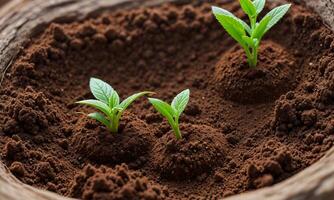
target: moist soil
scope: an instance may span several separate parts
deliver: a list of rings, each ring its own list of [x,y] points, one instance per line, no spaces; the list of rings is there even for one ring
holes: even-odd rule
[[[212,1],[208,3],[197,1],[181,1],[177,4],[165,3],[157,7],[119,10],[77,22],[61,24],[51,24],[40,34],[30,40],[7,71],[0,92],[0,139],[1,159],[15,176],[24,183],[71,197],[91,199],[216,199],[272,185],[290,177],[317,161],[332,146],[334,139],[334,35],[322,22],[319,16],[298,3],[294,3],[289,13],[264,39],[260,49],[259,64],[256,69],[249,69],[243,51],[225,32],[211,14],[211,5],[221,6],[245,19],[237,1]],[[156,112],[144,97],[135,102],[124,115],[119,134],[111,134],[100,124],[84,115],[94,110],[75,104],[79,100],[92,98],[88,85],[89,77],[97,77],[110,83],[123,98],[135,92],[150,90],[156,93],[155,97],[170,101],[178,93],[186,88],[191,90],[190,103],[181,118],[181,130],[184,136],[182,140],[176,140],[167,122]]]
[[[0,0],[0,6],[2,6],[8,2],[8,0]]]

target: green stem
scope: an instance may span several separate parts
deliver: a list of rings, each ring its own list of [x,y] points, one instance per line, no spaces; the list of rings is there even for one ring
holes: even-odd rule
[[[248,63],[251,68],[252,68],[256,67],[254,66],[253,55],[248,47],[244,47],[244,49],[246,53]]]
[[[258,57],[258,49],[256,46],[253,50],[253,59],[254,69],[257,65]]]
[[[246,52],[248,60],[248,61],[250,68],[256,68],[257,64],[258,54],[258,46],[253,46],[255,47],[251,47],[251,49],[247,48]],[[256,26],[257,16],[253,16],[255,17],[250,17],[251,29],[253,34],[254,29],[255,31]],[[253,39],[252,35],[251,34],[251,39]]]
[[[182,136],[178,125],[172,127],[174,132],[177,139],[182,139]]]
[[[119,125],[120,118],[116,115],[115,114],[114,112],[113,115],[113,116],[111,120],[111,124],[110,131],[113,133],[118,133]]]
[[[113,120],[111,126],[111,132],[113,133],[117,133],[118,132],[118,128],[119,126],[118,122],[115,122],[118,120]]]
[[[257,16],[253,17],[250,17],[251,28],[252,32],[254,31],[256,23],[257,17]]]
[[[249,49],[251,48],[245,47],[244,48],[244,49],[246,53],[248,63],[251,69],[252,68],[256,68],[257,64],[258,54],[258,48],[256,47]]]
[[[177,119],[176,117],[175,122],[172,126],[172,128],[177,139],[182,139],[182,135],[179,127],[178,117]]]

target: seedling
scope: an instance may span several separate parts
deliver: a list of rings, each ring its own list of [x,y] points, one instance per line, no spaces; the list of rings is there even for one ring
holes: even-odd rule
[[[239,0],[242,10],[248,15],[250,22],[250,26],[245,22],[238,18],[234,15],[228,11],[218,7],[212,7],[212,11],[216,18],[219,22],[232,38],[233,38],[242,46],[246,53],[248,62],[251,68],[255,68],[257,64],[258,54],[258,50],[261,40],[266,32],[272,28],[287,12],[292,4],[287,4],[277,7],[272,10],[258,23],[257,22],[258,15],[262,12],[265,4],[265,0]]]
[[[171,105],[161,100],[153,98],[149,98],[150,103],[153,105],[156,110],[166,118],[172,128],[177,139],[181,139],[182,137],[179,126],[179,119],[181,114],[182,114],[186,107],[189,101],[190,91],[191,90],[187,89],[178,94],[173,100],[171,104]]]
[[[87,116],[98,121],[107,127],[112,133],[118,133],[119,123],[122,115],[125,110],[138,98],[148,94],[152,94],[152,92],[142,92],[132,95],[121,102],[120,103],[120,98],[117,92],[107,83],[103,81],[96,78],[90,78],[90,89],[92,93],[96,99],[85,100],[77,102],[77,103],[89,106],[95,108],[101,112],[93,112]]]

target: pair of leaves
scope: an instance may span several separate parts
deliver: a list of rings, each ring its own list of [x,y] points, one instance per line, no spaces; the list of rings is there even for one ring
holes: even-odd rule
[[[245,41],[243,36],[247,36],[246,33],[254,39],[255,38],[259,40],[262,39],[263,35],[275,25],[287,12],[292,4],[287,4],[275,8],[266,15],[260,22],[256,24],[256,27],[252,29],[244,22],[238,18],[228,11],[221,8],[216,7],[212,6],[212,11],[216,18],[224,28],[231,36],[233,38],[243,46],[244,46],[250,42]],[[249,0],[240,0],[241,6],[245,13],[250,16],[250,18],[256,17],[263,9],[265,4],[265,0],[257,0],[253,1]]]
[[[124,110],[128,108],[135,100],[145,95],[149,94],[153,94],[153,92],[149,92],[147,91],[134,94],[130,96],[124,100],[120,103],[120,98],[117,92],[107,83],[101,80],[95,78],[91,78],[90,81],[90,89],[95,98],[99,100],[100,102],[104,103],[110,107],[110,109],[112,109],[116,108],[119,110]]]
[[[249,17],[251,25],[250,26],[246,23],[232,14],[228,11],[221,8],[216,7],[212,6],[212,11],[216,18],[219,22],[224,28],[230,36],[240,44],[244,49],[247,56],[248,62],[250,67],[256,67],[258,56],[258,48],[261,41],[266,32],[270,30],[287,12],[292,4],[287,4],[275,8],[271,11],[258,23],[256,23],[257,18],[264,8],[266,0],[239,0],[242,9]]]
[[[270,16],[265,17],[256,27],[253,32],[248,25],[242,25],[244,24],[240,22],[242,20],[237,20],[235,16],[221,14],[222,13],[227,13],[222,11],[224,11],[225,10],[215,7],[213,7],[214,12],[216,13],[216,18],[233,39],[234,38],[242,47],[246,48],[247,45],[253,47],[257,46],[257,45],[264,34],[267,26],[270,20]],[[248,35],[247,37],[245,30],[248,34],[252,36],[252,38],[251,39]]]
[[[161,100],[154,98],[149,98],[149,100],[152,104],[157,110],[159,112],[164,116],[167,118],[176,119],[182,114],[186,107],[189,101],[190,91],[191,90],[187,89],[178,94],[173,100],[171,104],[171,105]]]
[[[120,98],[117,92],[107,83],[99,79],[95,78],[91,78],[89,83],[90,89],[93,95],[96,99],[85,100],[77,102],[77,103],[90,106],[98,110],[104,114],[98,113],[92,113],[88,115],[90,117],[100,122],[106,126],[111,130],[112,121],[118,121],[124,111],[137,99],[143,96],[148,94],[152,94],[152,92],[142,92],[134,94],[124,100],[120,104]]]
[[[255,17],[260,13],[261,13],[264,8],[266,0],[253,0],[255,1],[247,0],[240,0],[240,4],[243,10],[247,15],[251,17]]]
[[[178,121],[181,114],[182,114],[186,107],[189,101],[190,94],[190,90],[188,89],[187,89],[178,94],[173,100],[171,104],[169,104],[161,100],[154,98],[149,98],[150,103],[154,106],[155,109],[167,119],[170,125],[174,128],[178,128]]]

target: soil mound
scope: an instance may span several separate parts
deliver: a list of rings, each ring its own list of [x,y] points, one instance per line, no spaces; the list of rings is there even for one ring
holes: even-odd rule
[[[193,178],[201,175],[204,173],[210,173],[210,170],[219,165],[223,165],[226,149],[227,142],[223,135],[209,126],[201,125],[188,125],[181,125],[183,139],[179,140],[175,138],[174,134],[171,130],[159,139],[153,149],[155,156],[153,162],[162,177],[166,177],[169,179],[180,180]]]
[[[261,44],[259,51],[258,66],[254,69],[250,69],[243,49],[233,48],[224,54],[220,62],[217,62],[215,74],[215,84],[217,84],[218,90],[225,99],[245,104],[271,102],[286,92],[291,90],[296,86],[295,71],[297,67],[293,57],[282,46],[270,41],[266,41]]]

